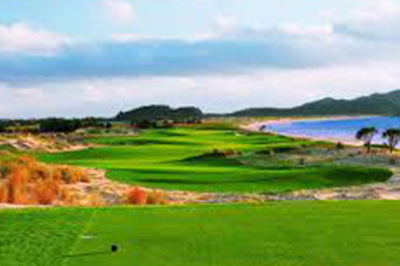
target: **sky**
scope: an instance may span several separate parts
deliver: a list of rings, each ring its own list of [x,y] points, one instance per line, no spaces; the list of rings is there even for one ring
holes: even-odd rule
[[[208,112],[227,112],[249,107],[289,107],[326,97],[352,98],[373,93],[381,93],[400,88],[400,9],[400,0],[290,0],[272,1],[250,0],[28,0],[21,1],[0,0],[0,118],[25,118],[59,116],[73,117],[94,116],[112,116],[118,112],[149,104],[168,104],[174,106],[197,106]]]

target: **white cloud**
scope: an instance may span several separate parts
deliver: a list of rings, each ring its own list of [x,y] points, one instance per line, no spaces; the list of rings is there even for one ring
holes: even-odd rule
[[[336,31],[352,35],[359,38],[369,39],[376,42],[383,41],[396,41],[400,40],[400,3],[392,0],[375,0],[370,2],[370,4],[353,12],[350,19],[343,23],[338,23],[336,27]]]
[[[106,116],[113,116],[121,110],[126,110],[146,104],[163,103],[176,106],[183,105],[196,105],[208,111],[217,112],[230,111],[248,107],[272,107],[293,106],[324,97],[351,98],[377,92],[385,92],[400,87],[400,71],[397,64],[392,62],[376,62],[362,65],[358,64],[338,65],[318,68],[290,70],[280,69],[260,69],[251,73],[230,75],[220,75],[166,76],[133,78],[95,79],[78,80],[60,83],[33,84],[18,88],[0,85],[0,113],[4,116],[89,116],[93,115]]]
[[[304,36],[318,36],[331,35],[334,33],[333,26],[330,24],[323,25],[321,26],[302,26],[298,24],[294,23],[285,23],[278,27],[283,33],[291,35]]]
[[[116,22],[123,23],[127,23],[133,21],[133,20],[135,16],[135,9],[133,5],[127,1],[123,0],[102,0],[101,4],[105,12],[109,18]]]
[[[214,24],[217,29],[218,30],[222,32],[229,32],[237,28],[240,24],[240,22],[238,18],[233,16],[223,15],[221,15],[217,17]]]
[[[21,54],[48,55],[53,55],[64,46],[69,44],[70,42],[68,37],[58,34],[39,29],[35,29],[25,23],[17,23],[10,25],[0,25],[0,52],[6,53]]]
[[[0,114],[7,116],[17,116],[80,115],[100,115],[111,116],[120,111],[147,104],[160,103],[175,105],[195,105],[210,111],[230,111],[248,107],[261,106],[292,106],[325,97],[350,98],[377,92],[385,92],[400,87],[400,49],[396,40],[400,40],[400,5],[393,1],[382,0],[367,8],[359,10],[347,20],[340,23],[334,20],[315,26],[304,26],[294,23],[286,23],[271,28],[240,21],[236,17],[222,16],[217,19],[215,33],[197,34],[187,39],[201,43],[205,39],[238,41],[232,43],[237,45],[241,41],[252,43],[251,49],[255,50],[256,60],[261,58],[259,51],[274,55],[277,59],[271,63],[267,60],[253,68],[241,62],[244,71],[229,71],[229,65],[221,65],[221,71],[202,72],[204,66],[173,60],[175,55],[181,55],[182,50],[164,50],[169,56],[168,67],[183,66],[194,71],[187,72],[182,68],[170,76],[164,76],[166,72],[156,73],[151,72],[143,76],[116,78],[121,74],[116,71],[109,75],[107,71],[99,72],[103,78],[90,78],[84,75],[72,78],[70,82],[56,80],[57,83],[22,84],[17,87],[9,87],[0,84]],[[0,28],[0,51],[34,51],[49,54],[48,51],[57,51],[60,45],[47,46],[33,38],[14,38],[29,40],[30,45],[10,40],[6,42]],[[157,52],[163,55],[162,44],[157,37],[131,34],[117,34],[112,36],[114,41],[126,43],[146,39],[152,39],[151,45],[160,46]],[[280,65],[281,61],[298,62],[303,58],[316,60],[318,64]],[[154,51],[149,50],[149,54],[142,57],[137,56],[131,60],[143,59],[146,64]],[[42,39],[50,39],[51,33],[40,31]],[[226,53],[222,60],[231,59],[229,51],[231,47],[227,46]],[[241,54],[233,54],[232,59],[240,58],[249,47],[245,47]],[[30,28],[25,25],[25,31],[38,33]],[[187,49],[183,51],[189,54],[196,50]],[[115,58],[106,53],[104,59]],[[127,50],[127,55],[131,55],[133,50]],[[210,60],[213,65],[221,62]],[[184,42],[179,48],[186,47]],[[232,42],[221,42],[226,45]]]

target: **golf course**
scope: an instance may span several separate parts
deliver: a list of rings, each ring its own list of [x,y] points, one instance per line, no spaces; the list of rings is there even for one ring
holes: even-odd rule
[[[117,266],[137,264],[146,266],[171,265],[219,265],[223,266],[256,265],[293,265],[315,266],[319,265],[338,266],[348,265],[395,266],[400,259],[399,244],[400,216],[398,210],[400,206],[398,202],[377,202],[354,201],[350,202],[292,202],[272,203],[261,205],[246,205],[162,207],[81,209],[13,210],[0,212],[0,260],[2,266],[32,266],[61,265],[76,266],[113,265]],[[112,254],[110,248],[112,244],[118,245],[119,251]]]
[[[160,129],[143,131],[139,136],[101,136],[89,138],[87,142],[97,145],[96,147],[74,152],[38,155],[40,159],[48,163],[77,165],[107,170],[107,177],[116,181],[136,185],[173,190],[179,190],[205,192],[278,192],[305,189],[358,185],[366,183],[384,181],[392,175],[388,170],[374,167],[339,165],[328,162],[308,164],[304,165],[300,162],[302,157],[290,159],[274,159],[271,153],[283,154],[293,151],[327,145],[328,149],[335,150],[332,145],[304,140],[296,140],[285,137],[268,134],[243,132],[230,128],[226,128],[222,125],[218,125],[211,128],[203,127]]]
[[[0,0],[0,266],[400,266],[400,0],[317,0],[264,1],[260,0],[51,0]]]
[[[129,265],[133,264],[155,266],[160,265],[219,265],[223,266],[256,265],[289,265],[297,266],[338,265],[367,265],[376,266],[396,265],[399,259],[400,203],[384,201],[285,201],[279,202],[266,202],[219,204],[195,204],[170,206],[55,207],[0,210],[0,266],[76,266]],[[145,130],[132,135],[88,134],[85,138],[86,149],[54,153],[40,152],[30,152],[26,153],[48,164],[60,164],[105,170],[107,178],[117,183],[169,191],[208,192],[226,194],[268,193],[273,194],[310,189],[325,189],[361,185],[388,181],[392,174],[389,168],[343,163],[343,157],[349,157],[352,153],[337,150],[334,144],[309,140],[300,140],[277,135],[245,131],[222,124]]]

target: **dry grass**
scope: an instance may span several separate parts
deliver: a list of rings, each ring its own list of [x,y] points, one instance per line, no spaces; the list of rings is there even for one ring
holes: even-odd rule
[[[148,193],[147,201],[147,204],[154,205],[163,205],[167,204],[167,200],[164,192],[159,190],[154,190]]]
[[[127,201],[129,204],[140,205],[145,205],[147,202],[147,192],[144,190],[138,187],[134,187],[128,191],[127,194]]]
[[[127,193],[127,202],[128,204],[139,205],[162,205],[167,203],[167,201],[164,193],[161,191],[156,190],[148,191],[138,187],[132,187]]]
[[[80,182],[89,182],[89,178],[82,169],[74,167],[62,166],[54,166],[48,165],[38,162],[32,158],[28,157],[18,157],[7,160],[0,161],[0,203],[21,204],[32,204],[51,205],[58,201],[64,201],[72,202],[72,200],[68,195],[68,189],[62,185],[73,184]]]

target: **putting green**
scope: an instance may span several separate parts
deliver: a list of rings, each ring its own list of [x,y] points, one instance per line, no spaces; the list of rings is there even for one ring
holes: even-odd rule
[[[353,201],[349,202],[297,202],[271,203],[264,205],[194,206],[176,207],[128,208],[93,209],[70,209],[5,212],[0,212],[0,265],[5,266],[17,265],[22,266],[44,265],[61,266],[123,266],[127,265],[158,266],[170,265],[179,266],[207,266],[211,265],[228,266],[256,265],[331,266],[397,266],[400,259],[399,245],[400,229],[400,202]],[[114,242],[119,245],[121,251],[112,254],[109,249]]]
[[[392,174],[387,170],[362,167],[326,165],[303,166],[295,165],[275,165],[271,167],[261,167],[244,161],[240,159],[247,154],[262,150],[277,148],[298,148],[304,145],[317,145],[313,142],[293,140],[285,137],[255,133],[243,134],[231,129],[224,129],[172,128],[172,129],[144,131],[140,136],[117,136],[90,138],[90,142],[103,145],[99,147],[80,151],[55,154],[43,154],[39,156],[41,160],[52,163],[68,164],[107,169],[107,177],[117,181],[149,187],[179,190],[220,192],[279,192],[300,189],[358,185],[371,182],[381,182],[387,180]],[[216,149],[222,151],[233,150],[245,155],[226,157],[209,153]]]

